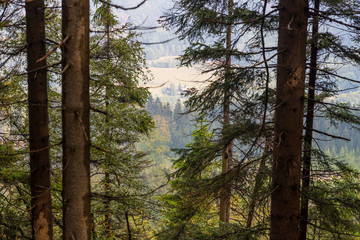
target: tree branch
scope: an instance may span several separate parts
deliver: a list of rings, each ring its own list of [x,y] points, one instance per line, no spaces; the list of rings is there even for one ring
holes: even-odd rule
[[[310,12],[309,10],[309,14],[314,15],[316,15],[328,20],[332,22],[335,22],[341,25],[347,26],[348,27],[353,28],[357,30],[360,30],[360,27],[354,25],[348,24],[346,23],[335,19],[319,13],[314,12]]]
[[[125,10],[134,10],[138,8],[144,4],[147,0],[144,0],[137,5],[136,6],[127,8],[119,5],[114,4],[107,2],[104,0],[98,0],[101,2],[105,4],[109,4],[107,5],[120,9],[127,11]]]
[[[326,136],[328,136],[335,139],[339,139],[347,141],[351,141],[351,139],[346,138],[330,134],[329,134],[325,132],[320,131],[312,128],[308,128],[304,127],[304,129],[310,130],[314,132],[316,132],[320,134],[322,134]]]
[[[317,68],[317,70],[330,75],[346,80],[351,82],[360,83],[360,81],[352,79],[342,76],[339,75],[328,71],[323,69]]]
[[[50,51],[44,56],[37,60],[36,63],[40,62],[44,60],[53,53],[56,49],[60,47],[69,39],[69,35],[68,35],[63,39],[64,40],[60,43]]]

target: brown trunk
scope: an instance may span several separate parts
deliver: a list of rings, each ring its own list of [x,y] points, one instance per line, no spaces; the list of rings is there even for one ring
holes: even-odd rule
[[[230,99],[231,95],[229,87],[229,81],[232,79],[229,79],[228,72],[230,71],[231,63],[231,45],[232,27],[230,23],[227,28],[226,49],[227,53],[226,54],[226,60],[225,65],[226,71],[225,75],[224,100],[224,107],[223,109],[224,113],[223,125],[224,123],[223,129],[226,134],[226,128],[230,123]],[[230,218],[230,214],[231,184],[228,180],[226,180],[221,190],[220,195],[220,222],[229,222]],[[222,157],[222,172],[223,174],[227,173],[230,169],[232,164],[233,150],[233,140],[231,142],[224,146]],[[233,0],[229,0],[228,7],[228,15],[231,17],[233,9]]]
[[[89,0],[63,0],[62,5],[62,10],[63,38],[69,37],[64,45],[63,52],[63,84],[62,86],[63,122],[63,215],[64,227],[63,238],[67,240],[70,239],[78,239],[85,240],[90,239],[91,225],[90,202],[90,147],[89,124],[89,111],[90,107],[89,100]]]
[[[26,1],[26,35],[28,47],[27,46],[28,74],[28,91],[29,113],[30,152],[31,186],[32,231],[33,239],[42,239],[40,240],[52,239],[53,235],[52,224],[51,195],[49,146],[48,111],[47,86],[47,72],[44,66],[46,66],[46,60],[36,61],[46,55],[45,38],[44,0],[34,0],[32,1]],[[35,70],[41,68],[43,70]]]
[[[312,133],[314,119],[315,93],[315,87],[317,71],[318,40],[318,36],[319,20],[318,16],[313,16],[312,35],[311,49],[310,66],[309,81],[308,94],[308,99],[306,121],[306,130],[304,140],[304,152],[303,161],[302,182],[302,186],[301,193],[306,194],[309,192],[310,182],[311,160],[312,139],[313,139]],[[301,201],[300,224],[300,231],[299,240],[306,240],[307,231],[308,215],[308,205],[309,203],[307,195],[303,195],[302,194]],[[315,0],[315,11],[319,11],[320,0]]]
[[[308,7],[307,0],[280,0],[279,7],[279,27],[278,50],[277,82],[275,115],[274,138],[273,169],[272,180],[270,240],[297,240],[299,236],[300,192],[300,187],[302,144],[303,116],[306,55],[307,19],[307,15]]]

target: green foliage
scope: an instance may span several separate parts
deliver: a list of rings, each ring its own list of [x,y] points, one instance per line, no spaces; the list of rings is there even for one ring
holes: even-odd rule
[[[219,175],[219,163],[218,147],[214,139],[214,133],[209,130],[208,124],[200,117],[197,121],[197,127],[193,134],[193,142],[187,144],[185,149],[180,149],[176,151],[180,156],[173,160],[174,172],[169,175],[170,181],[170,192],[161,196],[161,198],[165,205],[165,222],[158,234],[159,239],[256,239],[260,239],[266,232],[266,226],[262,223],[257,223],[251,228],[246,228],[245,225],[234,223],[220,223],[218,219],[218,206],[217,195],[220,190],[223,181],[227,181],[230,178],[242,182],[241,187],[243,189],[254,184],[246,182],[246,178],[255,173],[250,171],[248,176],[244,170],[239,169],[228,175]],[[232,207],[244,206],[244,199],[234,196]],[[268,194],[268,188],[260,191],[259,198],[262,198]],[[244,221],[242,214],[241,217],[234,213],[233,217],[240,222]],[[264,179],[262,187],[267,186]]]
[[[1,215],[0,220],[0,237],[3,239],[16,239],[24,237],[25,238],[31,235],[31,230],[29,209],[30,196],[28,195],[30,174],[26,165],[23,160],[23,156],[9,140],[8,142],[3,142],[0,146],[0,211]]]
[[[186,149],[177,151],[180,157],[173,162],[175,170],[169,177],[172,179],[171,184],[171,192],[162,196],[162,199],[165,204],[167,221],[162,232],[160,232],[160,239],[195,239],[193,231],[203,234],[206,234],[206,228],[211,229],[211,226],[218,224],[214,219],[216,213],[208,211],[213,208],[213,201],[212,197],[208,196],[204,193],[198,195],[199,191],[194,191],[195,186],[201,187],[204,191],[211,194],[202,187],[202,183],[208,181],[211,174],[214,169],[210,166],[204,166],[204,162],[199,156],[203,157],[203,151],[206,151],[209,144],[211,145],[212,134],[208,131],[208,127],[199,122],[198,129],[193,132],[193,142],[187,145]],[[199,167],[202,171],[198,171]]]
[[[146,105],[146,110],[151,114],[155,121],[157,128],[150,136],[150,138],[144,140],[140,145],[140,147],[143,151],[157,153],[156,162],[169,162],[168,157],[175,155],[169,150],[174,149],[179,149],[184,148],[186,144],[190,143],[192,139],[191,133],[194,128],[191,115],[185,114],[186,109],[183,109],[182,104],[179,99],[176,104],[174,110],[172,110],[169,104],[163,104],[158,97],[155,102],[151,95],[148,102]]]
[[[100,34],[94,34],[91,38],[91,83],[90,88],[91,94],[91,139],[92,147],[91,151],[93,192],[95,197],[92,202],[93,216],[93,231],[94,239],[101,239],[105,236],[109,239],[117,239],[126,237],[128,230],[127,223],[130,227],[130,233],[134,239],[143,239],[150,227],[150,220],[154,214],[154,206],[151,199],[151,190],[144,180],[144,170],[151,162],[143,158],[144,154],[137,150],[136,143],[144,136],[149,134],[154,125],[152,118],[143,108],[149,96],[148,90],[139,86],[140,81],[148,81],[143,51],[137,40],[138,35],[130,31],[124,31],[128,26],[123,26],[121,31],[117,31],[114,26],[118,23],[106,4],[101,4],[94,16],[94,28],[99,30]]]
[[[261,2],[237,3],[231,16],[227,15],[227,1],[185,1],[178,1],[172,11],[162,19],[168,23],[168,27],[174,27],[183,39],[189,40],[190,44],[180,59],[182,65],[207,64],[204,70],[212,73],[204,88],[188,91],[188,100],[185,108],[179,100],[173,110],[170,105],[153,99],[146,88],[140,87],[140,83],[149,81],[145,60],[144,50],[138,40],[140,36],[128,29],[131,25],[118,26],[117,17],[112,13],[108,5],[95,1],[97,7],[94,13],[91,38],[91,139],[92,147],[93,239],[127,239],[127,222],[134,239],[149,239],[154,232],[157,239],[265,239],[269,225],[270,162],[266,161],[264,168],[256,167],[263,156],[262,147],[271,134],[271,121],[265,123],[269,129],[260,133],[265,102],[275,107],[274,89],[267,89],[269,94],[266,98],[264,72],[255,67],[245,70],[243,66],[259,61],[257,53],[262,48],[259,33],[260,22],[250,22],[260,16]],[[351,142],[347,144],[341,140],[328,141],[331,136],[314,135],[320,149],[325,149],[325,154],[316,148],[312,152],[314,157],[312,187],[307,194],[310,199],[310,223],[309,238],[324,239],[355,239],[359,237],[359,173],[347,166],[346,161],[356,168],[360,167],[360,140],[357,131],[360,118],[354,111],[359,107],[327,101],[337,94],[341,85],[336,76],[337,65],[349,62],[359,64],[358,47],[351,43],[358,41],[358,36],[351,34],[351,41],[324,31],[318,35],[322,62],[320,78],[316,87],[317,114],[321,117],[313,128],[332,135],[350,138]],[[31,234],[29,203],[29,185],[27,114],[25,66],[23,12],[16,1],[0,4],[1,52],[0,73],[1,132],[0,159],[0,239],[28,239]],[[47,59],[49,67],[49,99],[51,155],[52,163],[52,187],[55,239],[61,239],[62,223],[61,137],[60,50],[56,50]],[[60,14],[56,2],[49,1],[46,8],[48,52],[61,41]],[[220,224],[218,220],[219,190],[224,182],[232,181],[234,187],[232,200],[233,218],[230,224]],[[360,5],[356,2],[325,0],[324,11],[340,16],[350,23],[359,24],[359,17],[350,14]],[[236,145],[234,170],[227,175],[220,174],[221,149],[233,139]],[[162,54],[180,53],[185,47],[176,40],[174,45],[156,45],[148,51],[148,59],[156,59]],[[229,90],[231,97],[231,124],[224,124],[220,117],[224,101],[224,95]],[[250,228],[245,226],[249,203],[254,197],[256,201],[254,223]],[[225,47],[225,32],[229,24],[233,24],[235,37],[230,51]],[[152,190],[164,181],[165,175],[163,169],[170,173],[166,175],[170,180],[169,193],[156,197],[168,189]],[[158,29],[156,36],[143,38],[147,42],[157,42],[167,34]],[[266,19],[265,26],[275,28],[275,15]],[[235,68],[225,68],[224,61],[230,54]],[[192,121],[195,116],[185,112],[195,112],[200,117],[195,130]],[[260,172],[260,188],[256,190],[256,175]],[[167,66],[168,62],[152,61],[156,65]],[[169,159],[173,159],[174,171],[171,170]],[[176,93],[174,84],[171,88],[171,96]],[[159,204],[164,204],[164,209],[159,209]],[[319,142],[319,138],[326,138],[324,142]],[[251,25],[241,24],[248,21]],[[339,158],[344,162],[332,159]]]
[[[126,31],[127,25],[120,32],[112,31],[117,23],[114,15],[108,14],[108,5],[101,5],[94,15],[94,32],[91,36],[91,106],[93,110],[91,114],[92,168],[92,190],[94,194],[93,204],[94,221],[98,237],[102,238],[104,232],[109,232],[108,225],[103,225],[103,217],[109,201],[103,200],[110,195],[111,219],[114,228],[110,230],[114,239],[118,239],[127,229],[124,217],[126,211],[134,239],[143,239],[144,234],[149,233],[150,217],[154,215],[155,209],[151,196],[151,190],[146,184],[143,178],[143,169],[149,165],[149,161],[142,158],[144,154],[138,151],[135,144],[143,136],[148,134],[154,125],[151,117],[143,108],[149,96],[148,90],[139,86],[140,82],[149,81],[143,51],[134,32]],[[0,100],[2,105],[1,120],[2,139],[0,153],[1,162],[0,179],[1,185],[0,238],[7,239],[29,238],[31,232],[29,204],[30,206],[29,187],[28,146],[26,84],[25,56],[23,52],[25,40],[24,30],[19,22],[23,21],[24,12],[11,3],[6,10],[1,3],[2,16],[12,20],[9,26],[3,26],[1,45]],[[60,239],[62,234],[62,173],[61,169],[62,155],[60,146],[61,142],[61,91],[60,62],[61,58],[59,48],[55,48],[54,52],[47,57],[49,84],[49,99],[52,187],[54,226],[54,239]],[[46,8],[47,50],[49,53],[61,40],[60,12],[55,2],[49,1]],[[107,22],[111,28],[110,38],[104,38],[105,31],[100,31]],[[104,191],[104,184],[111,180],[108,191]],[[114,223],[121,223],[122,228],[116,228]],[[109,179],[104,179],[105,173],[109,175]]]
[[[359,185],[359,173],[341,161],[330,157],[320,151],[313,151],[314,162],[313,167],[313,172],[318,174],[312,178],[312,187],[305,195],[309,197],[310,202],[309,219],[309,237],[325,239],[356,239],[360,236],[359,229],[360,204],[359,197],[360,190]]]

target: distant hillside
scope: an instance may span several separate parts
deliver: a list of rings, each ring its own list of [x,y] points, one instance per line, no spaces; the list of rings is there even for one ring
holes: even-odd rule
[[[159,97],[161,101],[170,103],[171,106],[175,106],[178,99],[183,100],[178,93],[174,94],[165,94],[166,88],[168,88],[172,85],[176,88],[178,88],[180,84],[182,88],[190,88],[194,87],[197,88],[202,88],[205,83],[205,81],[212,75],[208,74],[201,74],[200,70],[195,67],[187,68],[183,67],[179,68],[158,68],[152,67],[149,69],[153,78],[152,82],[148,84],[150,91],[155,98]]]
[[[159,28],[151,30],[136,30],[142,34],[140,41],[146,43],[143,45],[145,51],[149,66],[154,73],[156,84],[168,82],[173,82],[176,86],[180,83],[177,79],[181,79],[185,81],[191,80],[187,74],[185,68],[179,70],[175,70],[179,63],[176,58],[182,54],[187,45],[186,43],[177,39],[175,34],[162,28]],[[135,25],[143,28],[160,26],[158,22],[159,18],[163,15],[165,11],[169,9],[173,6],[174,2],[173,0],[147,0],[142,6],[135,10],[123,11],[118,10],[118,15],[122,22],[129,21]],[[339,75],[356,80],[360,80],[360,70],[351,65],[345,65],[340,68],[338,72]],[[346,101],[360,103],[358,96],[360,93],[352,90],[340,95],[339,99]],[[139,4],[143,0],[123,0],[120,4],[125,7],[133,7]],[[354,86],[352,83],[342,80],[338,80],[337,82],[339,89],[348,89]],[[171,99],[164,99],[168,96],[162,96],[160,88],[151,90],[163,100],[173,102]],[[275,35],[267,40],[267,45],[275,47],[277,39]],[[243,36],[241,41],[237,44],[241,50],[243,43],[246,43],[249,36]],[[271,63],[276,64],[276,58]],[[161,43],[168,40],[172,41]],[[164,70],[167,67],[169,71]],[[154,43],[160,43],[162,44],[152,44]],[[202,79],[206,79],[206,77],[202,77]],[[159,70],[154,69],[159,67]]]
[[[122,22],[129,21],[140,28],[145,30],[136,30],[142,34],[140,41],[144,43],[144,49],[146,54],[146,58],[150,60],[149,65],[153,67],[175,67],[174,56],[180,55],[186,47],[186,45],[183,41],[179,41],[173,33],[161,28],[159,23],[158,22],[159,18],[163,15],[166,10],[170,9],[173,5],[173,1],[169,0],[147,0],[142,6],[137,9],[129,11],[124,11],[118,10],[118,15]],[[125,0],[120,2],[123,7],[133,7],[142,1],[139,0],[135,1]],[[150,30],[146,30],[149,27],[160,27],[160,28]],[[163,57],[167,57],[168,61],[162,61]],[[155,43],[161,43],[159,44],[153,44]],[[165,42],[169,40],[172,41]]]

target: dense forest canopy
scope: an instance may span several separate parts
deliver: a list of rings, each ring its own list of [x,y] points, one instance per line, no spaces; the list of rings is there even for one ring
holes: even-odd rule
[[[128,239],[244,239],[296,240],[317,239],[360,239],[360,109],[358,100],[360,79],[360,3],[356,0],[259,0],[249,1],[227,0],[155,0],[123,1],[97,0],[34,0],[30,1],[6,0],[0,3],[0,239]]]

